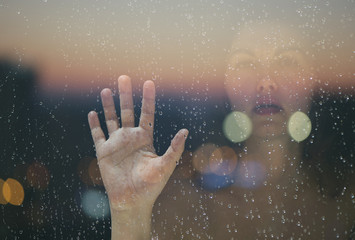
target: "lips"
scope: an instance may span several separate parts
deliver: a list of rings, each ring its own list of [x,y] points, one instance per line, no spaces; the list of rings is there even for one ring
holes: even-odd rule
[[[257,99],[256,104],[256,105],[253,110],[256,114],[261,115],[273,115],[281,112],[283,109],[281,106],[281,105],[276,99],[268,97],[261,97]]]

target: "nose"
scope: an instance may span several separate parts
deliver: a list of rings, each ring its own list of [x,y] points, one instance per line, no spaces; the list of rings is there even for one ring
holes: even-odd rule
[[[257,85],[257,92],[260,93],[267,93],[274,92],[278,90],[278,87],[275,81],[268,77],[269,78],[265,78],[259,81]]]

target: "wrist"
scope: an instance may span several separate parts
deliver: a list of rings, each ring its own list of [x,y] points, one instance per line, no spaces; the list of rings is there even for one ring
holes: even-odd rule
[[[111,212],[112,237],[112,239],[150,239],[151,225],[152,207],[144,206],[146,207],[139,207],[122,210],[112,209]]]
[[[144,220],[148,219],[150,220],[152,213],[152,207],[148,206],[143,206],[145,207],[138,207],[127,209],[117,209],[111,208],[111,219],[127,222],[139,220]]]

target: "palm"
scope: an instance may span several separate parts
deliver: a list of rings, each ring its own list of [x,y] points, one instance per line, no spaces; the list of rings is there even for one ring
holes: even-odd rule
[[[151,146],[143,144],[150,141],[143,129],[139,128],[125,129],[120,129],[115,132],[99,151],[105,152],[110,154],[100,159],[100,170],[109,196],[112,203],[116,202],[120,204],[136,202],[137,201],[146,201],[149,194],[156,192],[159,187],[163,188],[162,182],[163,178],[163,173],[159,173],[159,169],[155,165],[161,158],[157,156]],[[152,195],[149,200],[154,201],[156,196]],[[131,136],[126,139],[122,139],[123,135]],[[159,175],[161,179],[153,179]],[[110,146],[115,146],[115,149],[114,149]]]
[[[173,170],[183,150],[184,143],[184,139],[183,135],[187,134],[186,130],[180,131],[175,137],[166,154],[160,157],[156,155],[153,145],[153,125],[154,121],[155,91],[153,82],[146,82],[144,86],[143,95],[142,113],[139,126],[134,128],[134,120],[132,94],[130,79],[125,76],[119,78],[121,114],[122,127],[120,129],[110,89],[104,89],[101,94],[103,106],[105,113],[106,123],[110,137],[106,140],[95,112],[89,113],[89,122],[96,149],[100,170],[106,190],[110,199],[111,207],[119,209],[131,207],[142,204],[153,204],[155,200],[162,190]]]

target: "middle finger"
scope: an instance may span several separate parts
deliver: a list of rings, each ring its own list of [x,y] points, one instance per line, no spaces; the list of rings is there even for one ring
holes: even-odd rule
[[[131,79],[127,76],[124,75],[119,77],[118,81],[119,89],[120,101],[121,113],[121,117],[122,127],[134,127],[134,116],[133,103],[132,92]]]
[[[111,133],[115,131],[119,128],[119,124],[118,119],[117,117],[114,103],[111,90],[107,88],[101,91],[101,95],[102,103],[104,109],[104,113],[106,121],[106,123],[109,135],[111,135]]]

